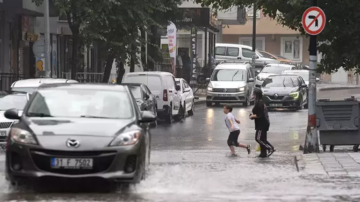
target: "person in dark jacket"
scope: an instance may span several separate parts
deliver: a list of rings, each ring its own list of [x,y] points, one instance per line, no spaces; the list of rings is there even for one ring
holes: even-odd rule
[[[255,134],[255,139],[260,146],[260,150],[261,150],[259,157],[262,158],[270,157],[276,150],[274,148],[268,141],[267,138],[267,131],[269,130],[270,124],[268,113],[268,111],[263,101],[262,97],[262,93],[261,89],[257,88],[255,88],[253,94],[255,99],[255,103],[253,108],[252,110],[252,114],[250,114],[250,119],[254,120],[256,133]]]

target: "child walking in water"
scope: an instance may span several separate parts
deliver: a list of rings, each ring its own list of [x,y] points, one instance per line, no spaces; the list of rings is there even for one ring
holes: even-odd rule
[[[240,129],[238,125],[239,123],[240,125],[240,121],[236,119],[235,118],[232,113],[233,108],[229,105],[225,105],[223,108],[223,111],[225,115],[226,113],[225,119],[225,123],[230,133],[227,141],[229,148],[230,146],[231,154],[232,156],[236,156],[234,147],[241,147],[246,149],[248,153],[249,155],[250,153],[250,145],[239,144],[238,139],[240,133]]]

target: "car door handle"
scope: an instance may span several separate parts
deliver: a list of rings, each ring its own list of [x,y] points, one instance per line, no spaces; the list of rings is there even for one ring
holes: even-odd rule
[[[170,90],[168,91],[171,93],[174,91]]]

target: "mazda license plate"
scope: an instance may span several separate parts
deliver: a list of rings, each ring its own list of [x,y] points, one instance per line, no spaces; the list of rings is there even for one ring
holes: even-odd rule
[[[284,106],[280,103],[281,104],[270,104],[271,107],[280,107]]]
[[[4,130],[0,130],[0,136],[7,136],[7,131]]]
[[[51,168],[57,169],[61,168],[68,169],[92,169],[93,167],[93,159],[89,158],[51,158]]]

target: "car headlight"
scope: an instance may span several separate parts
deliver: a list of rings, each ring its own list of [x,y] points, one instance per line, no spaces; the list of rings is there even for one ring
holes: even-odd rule
[[[241,92],[245,91],[245,87],[240,87],[239,90]]]
[[[141,135],[141,132],[137,130],[135,131],[131,131],[123,133],[114,138],[114,139],[110,144],[110,146],[121,146],[134,145],[138,143],[140,139]]]
[[[257,76],[257,80],[262,81],[264,79],[259,76]]]
[[[212,90],[213,92],[213,87],[211,83],[210,82],[207,88],[207,91],[211,92]]]
[[[295,99],[298,99],[299,97],[299,92],[293,92],[289,94],[289,95]]]
[[[29,132],[25,130],[17,128],[12,128],[10,132],[10,137],[13,141],[24,144],[32,144],[36,145],[38,144],[33,135]]]

